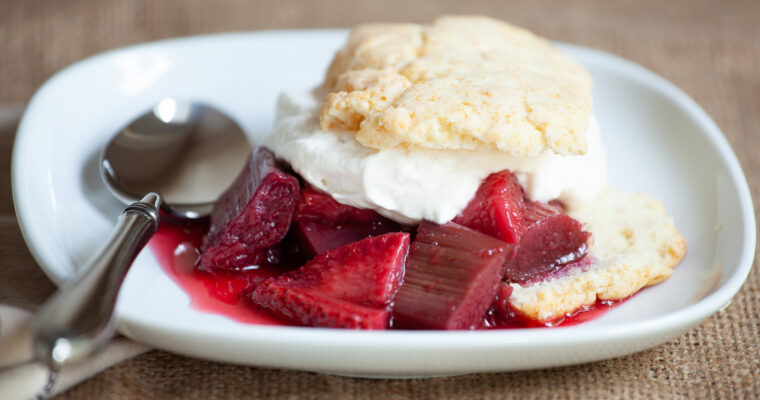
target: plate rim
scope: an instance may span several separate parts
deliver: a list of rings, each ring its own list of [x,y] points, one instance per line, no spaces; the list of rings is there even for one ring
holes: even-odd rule
[[[735,271],[726,282],[711,293],[692,304],[666,314],[641,320],[595,327],[595,337],[610,340],[645,334],[660,333],[678,326],[692,326],[727,306],[745,282],[752,268],[756,245],[756,230],[754,209],[748,184],[740,163],[724,134],[708,114],[688,95],[666,79],[634,62],[608,52],[577,45],[560,43],[560,47],[583,53],[590,57],[605,59],[619,65],[629,75],[648,88],[670,99],[698,125],[711,146],[715,148],[719,159],[724,164],[735,187],[744,226],[742,233],[742,252]],[[169,46],[201,40],[226,40],[230,38],[262,37],[269,35],[346,35],[346,29],[300,29],[221,33],[182,37],[137,44],[100,53],[77,62],[56,73],[41,86],[31,99],[19,124],[13,147],[11,165],[11,181],[14,207],[22,236],[36,262],[49,278],[58,285],[64,278],[47,265],[52,262],[49,254],[44,254],[43,236],[35,235],[29,221],[31,203],[27,199],[22,171],[24,163],[21,156],[33,132],[29,133],[27,127],[31,118],[37,114],[37,105],[55,83],[82,66],[116,54],[138,51],[159,46]],[[386,346],[399,347],[400,339],[412,339],[424,337],[425,341],[413,340],[414,346],[433,347],[466,337],[471,339],[473,332],[403,331],[360,332],[318,328],[309,328],[310,335],[303,335],[304,328],[284,326],[272,327],[255,325],[249,331],[258,331],[282,340],[312,343],[316,340],[338,341],[343,345],[365,345],[370,339],[374,346]],[[504,331],[477,331],[479,341],[470,341],[469,346],[494,346],[508,342],[513,345],[524,340],[535,344],[536,338],[543,338],[575,327],[559,327],[551,330],[519,329]],[[133,316],[128,320],[119,319],[120,327],[130,331],[129,324],[134,328],[150,329],[152,324]],[[200,333],[207,336],[217,333],[206,326]],[[565,340],[586,340],[578,335],[566,335]],[[165,332],[171,331],[167,325],[159,330]],[[243,334],[235,331],[233,335]]]

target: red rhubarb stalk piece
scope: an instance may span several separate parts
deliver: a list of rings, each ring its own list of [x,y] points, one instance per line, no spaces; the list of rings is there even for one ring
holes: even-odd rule
[[[557,273],[564,267],[575,261],[582,259],[587,253],[591,236],[578,221],[564,214],[557,214],[541,220],[531,225],[523,235],[514,258],[505,265],[505,278],[512,282],[525,283],[544,279]]]
[[[419,226],[416,238],[410,249],[404,281],[395,298],[393,309],[395,326],[412,329],[473,329],[479,326],[487,309],[494,299],[501,279],[504,261],[512,254],[513,246],[497,239],[454,223],[439,225],[424,220]]]
[[[302,222],[316,222],[328,225],[338,225],[347,223],[354,224],[367,224],[379,221],[384,218],[373,210],[367,209],[360,209],[340,203],[334,199],[328,194],[308,186],[302,189],[294,218],[295,221]]]
[[[329,195],[310,187],[302,189],[294,217],[294,228],[303,248],[313,256],[368,237],[380,235],[401,230],[400,225],[382,216],[373,210],[360,209],[339,203]]]
[[[204,238],[202,246],[201,268],[208,271],[219,270],[238,270],[250,265],[257,265],[265,261],[268,249],[281,241],[288,231],[299,195],[299,184],[297,178],[284,171],[277,162],[273,153],[266,148],[256,148],[251,153],[243,169],[231,186],[225,191],[216,203],[212,212],[209,231]]]

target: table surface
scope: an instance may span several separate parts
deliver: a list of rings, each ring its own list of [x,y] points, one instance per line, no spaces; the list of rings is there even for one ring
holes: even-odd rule
[[[552,1],[510,2],[473,0],[356,2],[349,0],[297,1],[100,1],[96,0],[42,1],[0,0],[0,209],[0,302],[34,309],[56,289],[37,267],[21,236],[14,213],[11,193],[10,158],[17,122],[24,105],[47,78],[69,64],[102,51],[131,44],[170,37],[226,31],[323,27],[346,27],[368,21],[403,21],[424,22],[444,13],[491,15],[530,29],[548,38],[602,49],[626,57],[658,73],[686,91],[714,118],[732,145],[746,173],[757,211],[760,187],[760,31],[756,22],[760,12],[760,1],[656,0],[630,1]],[[760,278],[756,264],[747,282],[729,307],[670,343],[628,357],[572,367],[512,373],[498,373],[420,380],[364,380],[309,373],[237,366],[215,363],[154,351],[121,364],[63,394],[60,398],[84,399],[123,398],[229,398],[233,397],[314,398],[550,398],[756,397],[760,392]]]

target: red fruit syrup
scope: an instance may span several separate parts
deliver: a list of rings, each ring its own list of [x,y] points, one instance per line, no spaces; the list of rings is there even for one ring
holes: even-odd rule
[[[221,315],[238,322],[265,325],[287,325],[266,313],[258,310],[252,306],[243,298],[251,289],[253,284],[275,275],[281,271],[265,266],[245,270],[235,274],[213,274],[196,269],[195,266],[200,255],[198,250],[208,227],[206,223],[179,225],[168,223],[162,223],[158,231],[148,245],[164,271],[190,298],[192,308],[198,311]]]
[[[255,284],[283,272],[282,268],[263,266],[243,270],[234,274],[213,274],[199,270],[195,267],[199,256],[198,248],[208,227],[207,223],[176,225],[164,222],[149,243],[149,247],[165,272],[190,298],[192,308],[199,311],[224,316],[238,322],[265,325],[288,325],[288,324],[255,307],[244,298],[252,289]],[[482,329],[512,329],[541,327],[572,326],[596,319],[625,300],[612,302],[600,301],[548,325],[538,325],[515,316],[507,319],[495,317],[491,309],[485,319]]]
[[[578,325],[599,318],[615,307],[621,304],[631,297],[625,299],[612,301],[598,300],[589,306],[582,307],[573,313],[546,324],[541,324],[510,312],[510,318],[499,317],[493,308],[489,309],[484,319],[481,329],[513,329],[536,328],[568,327]]]

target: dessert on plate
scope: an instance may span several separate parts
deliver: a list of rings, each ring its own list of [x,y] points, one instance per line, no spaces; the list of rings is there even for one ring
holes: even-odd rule
[[[548,326],[598,303],[625,299],[643,288],[666,280],[685,254],[686,244],[659,202],[643,194],[624,194],[607,187],[606,159],[599,125],[592,111],[591,78],[583,67],[546,41],[525,30],[488,17],[442,17],[429,24],[367,24],[355,28],[330,65],[321,88],[281,95],[275,129],[253,153],[237,180],[218,201],[202,245],[197,268],[205,274],[242,275],[265,264],[270,275],[251,280],[241,295],[250,306],[294,325],[372,329],[476,329],[509,326]]]

